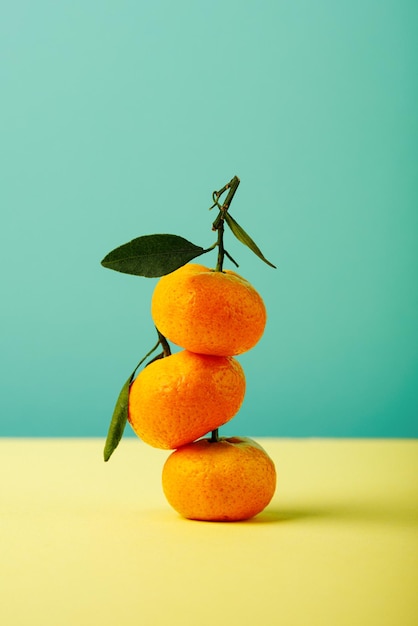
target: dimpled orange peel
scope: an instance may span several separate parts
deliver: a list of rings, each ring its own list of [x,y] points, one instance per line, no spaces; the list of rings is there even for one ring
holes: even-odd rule
[[[223,357],[196,354],[188,351],[182,351],[153,362],[141,371],[131,386],[129,397],[129,421],[136,434],[145,442],[155,447],[165,449],[175,449],[200,437],[226,423],[236,414],[242,403],[245,392],[245,378],[243,370],[237,360],[231,357]]]
[[[216,521],[237,521],[250,518],[261,512],[269,503],[273,497],[276,485],[276,473],[274,463],[262,447],[250,438],[231,437],[212,442],[206,438],[184,446],[172,453],[165,462],[162,475],[163,490],[168,501],[174,509],[184,517],[195,520]]]
[[[226,356],[238,355],[252,349],[262,336],[266,323],[266,311],[264,303],[260,295],[249,282],[235,272],[228,270],[222,272],[212,270],[202,265],[191,263],[182,267],[160,279],[153,292],[151,310],[154,323],[159,330],[167,339],[180,346],[196,353]]]

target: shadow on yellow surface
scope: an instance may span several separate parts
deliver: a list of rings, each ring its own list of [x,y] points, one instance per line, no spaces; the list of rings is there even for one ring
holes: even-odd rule
[[[413,526],[418,524],[418,515],[411,502],[411,507],[399,507],[391,509],[366,503],[342,503],[338,505],[334,503],[328,506],[299,508],[268,508],[257,516],[242,523],[252,524],[283,523],[308,521],[311,523],[316,520],[321,522],[321,520],[334,523],[342,522],[347,523],[387,523],[393,525],[409,525]]]

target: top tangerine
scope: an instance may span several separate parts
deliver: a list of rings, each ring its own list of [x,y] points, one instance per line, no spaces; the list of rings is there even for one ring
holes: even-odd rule
[[[266,311],[264,303],[260,295],[249,282],[235,272],[228,270],[222,272],[213,270],[198,264],[188,264],[161,278],[155,287],[152,299],[151,311],[154,322],[159,331],[172,342],[192,352],[222,356],[233,356],[248,351],[257,343],[263,334],[266,322]]]

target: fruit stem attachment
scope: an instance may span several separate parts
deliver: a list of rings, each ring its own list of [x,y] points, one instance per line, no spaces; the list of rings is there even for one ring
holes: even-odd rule
[[[210,443],[215,443],[219,441],[219,438],[218,429],[214,429],[211,434]]]

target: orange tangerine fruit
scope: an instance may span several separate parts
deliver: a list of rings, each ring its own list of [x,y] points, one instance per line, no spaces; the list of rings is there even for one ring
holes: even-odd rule
[[[241,365],[232,357],[221,357],[197,354],[185,350],[152,362],[141,371],[130,387],[128,410],[128,419],[135,433],[145,442],[155,447],[165,449],[174,449],[199,438],[227,422],[238,412],[245,395],[245,377]]]
[[[159,331],[172,342],[186,349],[197,353],[224,356],[238,355],[251,349],[261,338],[266,324],[266,310],[262,298],[249,282],[231,270],[219,272],[197,264],[187,264],[165,276],[158,281],[152,296],[151,311],[154,322]]]
[[[168,501],[175,510],[183,516],[190,519],[212,521],[237,521],[250,518],[261,512],[268,504],[274,495],[276,484],[276,473],[274,463],[263,448],[257,443],[249,438],[231,437],[212,442],[207,438],[196,441],[177,449],[168,457],[163,468],[162,477],[163,490]]]

